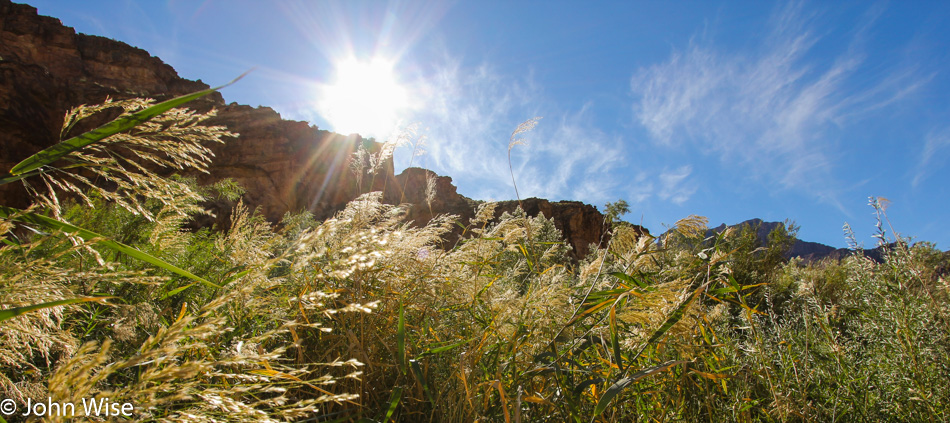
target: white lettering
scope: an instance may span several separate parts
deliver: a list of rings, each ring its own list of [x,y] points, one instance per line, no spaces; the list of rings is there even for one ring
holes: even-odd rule
[[[83,398],[82,400],[84,411],[86,416],[94,415],[98,416],[103,405],[104,399],[99,399],[99,402],[97,404],[96,400],[92,399],[87,402],[87,399]]]
[[[76,407],[74,403],[66,402],[54,402],[51,397],[48,397],[46,402],[35,402],[29,396],[26,400],[26,406],[24,412],[18,415],[25,417],[29,417],[33,416],[42,417],[76,417]],[[82,405],[85,416],[104,416],[108,417],[121,416],[129,417],[133,415],[134,407],[132,403],[127,403],[111,402],[109,398],[90,399],[82,398]],[[15,412],[15,408],[11,410],[7,405],[7,401],[12,402],[12,400],[4,400],[4,414],[11,414]]]
[[[28,416],[30,415],[32,399],[28,397],[27,398],[27,402],[26,411],[21,415],[24,416]]]

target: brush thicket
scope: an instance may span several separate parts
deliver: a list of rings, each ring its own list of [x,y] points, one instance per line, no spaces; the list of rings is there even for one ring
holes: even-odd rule
[[[795,237],[794,225],[779,226],[763,247],[754,226],[711,233],[704,218],[691,215],[658,240],[614,220],[627,204],[608,205],[610,240],[576,263],[552,219],[516,211],[494,219],[495,204],[483,202],[470,222],[439,215],[422,227],[407,223],[405,206],[383,204],[381,192],[364,193],[331,219],[319,223],[306,213],[290,214],[274,226],[238,201],[227,229],[186,231],[183,227],[205,196],[236,192],[233,183],[200,189],[189,179],[160,177],[142,163],[203,170],[210,158],[202,144],[230,135],[221,128],[195,126],[206,117],[177,110],[151,125],[75,154],[78,162],[96,164],[99,176],[116,182],[103,188],[88,183],[88,177],[63,168],[30,180],[41,211],[152,255],[168,265],[157,267],[71,233],[40,231],[24,236],[14,215],[0,220],[6,246],[0,247],[0,304],[3,310],[60,300],[107,296],[113,299],[42,308],[0,322],[0,390],[21,405],[30,399],[75,402],[87,397],[134,403],[137,421],[617,421],[945,421],[950,404],[950,289],[946,277],[948,257],[929,244],[888,237],[883,202],[875,200],[885,261],[876,262],[860,254],[810,264],[783,258]],[[360,149],[353,168],[360,178],[373,178],[401,138],[374,155]],[[444,250],[440,239],[457,225],[465,227],[458,244]],[[536,121],[532,119],[513,134],[511,148]],[[77,108],[67,125],[99,108]],[[209,284],[170,270],[170,266],[191,271]],[[133,101],[117,103],[130,112],[145,106]],[[59,197],[64,191],[77,195],[69,201]]]

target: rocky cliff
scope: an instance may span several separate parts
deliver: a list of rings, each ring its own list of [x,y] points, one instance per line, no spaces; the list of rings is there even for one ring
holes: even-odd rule
[[[25,157],[59,141],[59,131],[65,111],[77,105],[101,103],[106,98],[150,97],[161,100],[208,88],[206,83],[180,78],[172,68],[143,50],[106,38],[78,34],[55,19],[37,15],[35,8],[0,0],[0,130],[0,169],[8,169]],[[357,136],[346,137],[316,128],[302,122],[284,120],[271,109],[224,103],[222,96],[217,93],[189,104],[193,108],[201,110],[216,108],[219,112],[213,123],[224,125],[241,136],[222,145],[211,146],[216,156],[209,175],[200,175],[200,182],[209,182],[228,177],[233,178],[248,190],[244,201],[276,221],[288,210],[310,209],[319,217],[328,217],[359,192],[354,176],[345,170],[348,159],[361,139]],[[0,193],[5,203],[23,206],[26,199],[17,183],[0,186]]]
[[[208,88],[207,83],[180,78],[174,69],[145,51],[114,40],[77,33],[54,18],[39,16],[33,7],[0,0],[0,166],[0,170],[7,170],[24,158],[59,141],[59,132],[65,112],[76,105],[101,103],[106,97],[116,98],[147,97],[161,100]],[[375,147],[358,136],[342,136],[302,122],[284,120],[271,108],[229,104],[217,93],[187,105],[198,110],[217,109],[218,114],[213,123],[226,126],[240,137],[212,147],[215,157],[209,174],[194,175],[204,184],[231,177],[246,189],[244,200],[250,207],[255,207],[271,221],[277,221],[288,211],[309,210],[319,219],[331,216],[357,195],[370,189],[385,191],[384,199],[391,203],[412,203],[409,218],[417,224],[425,224],[434,214],[449,213],[460,215],[463,224],[474,215],[475,202],[457,193],[449,177],[432,176],[436,182],[435,196],[426,202],[425,190],[428,170],[408,169],[396,177],[391,160],[370,186],[359,187],[349,165],[354,151],[361,142],[371,150]],[[575,258],[587,254],[589,243],[597,244],[603,237],[603,215],[594,207],[577,202],[552,202],[540,199],[529,199],[522,202],[529,215],[540,213],[553,219],[575,250]],[[18,183],[0,186],[0,203],[23,207],[29,200]],[[497,213],[514,210],[518,202],[501,202]]]
[[[457,193],[450,177],[439,176],[428,170],[417,168],[408,168],[395,178],[396,184],[395,189],[386,189],[386,200],[391,203],[411,203],[408,218],[418,224],[425,224],[435,215],[443,213],[459,214],[461,222],[466,222],[473,217],[477,205],[475,201]],[[543,215],[554,220],[554,224],[561,232],[564,238],[574,248],[573,257],[582,259],[590,250],[589,245],[608,241],[604,215],[593,206],[575,201],[567,201],[553,202],[545,199],[529,198],[519,202],[515,200],[498,202],[495,212],[496,219],[506,212],[511,213],[521,206],[529,216]],[[427,201],[425,190],[428,178],[433,178],[435,182],[434,194],[431,201]],[[446,242],[451,246],[458,238],[460,229],[447,236]],[[634,225],[642,233],[650,233],[644,228]]]

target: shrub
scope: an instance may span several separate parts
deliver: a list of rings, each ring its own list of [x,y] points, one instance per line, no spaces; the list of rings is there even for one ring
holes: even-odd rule
[[[946,277],[949,258],[929,244],[885,237],[886,213],[876,200],[883,262],[860,255],[808,264],[784,258],[797,230],[791,223],[775,228],[764,241],[755,226],[712,233],[704,217],[688,216],[658,240],[620,223],[610,225],[610,241],[575,264],[553,220],[516,211],[493,220],[495,204],[479,203],[474,220],[460,223],[455,216],[438,216],[419,228],[405,223],[405,207],[383,204],[381,192],[365,193],[332,218],[320,223],[307,213],[288,214],[274,226],[239,201],[240,188],[225,182],[210,191],[185,178],[161,178],[139,163],[206,165],[199,141],[184,152],[165,152],[162,142],[129,139],[194,134],[214,138],[227,135],[222,129],[191,127],[204,117],[174,111],[152,126],[76,153],[77,163],[111,169],[113,185],[93,187],[83,175],[42,167],[3,180],[39,178],[47,188],[34,190],[39,204],[28,210],[2,209],[0,265],[0,391],[18,403],[50,397],[62,403],[97,397],[135,404],[137,421],[696,421],[944,421],[950,408],[950,289]],[[189,220],[202,213],[201,200],[219,194],[237,202],[227,228],[187,230]],[[458,245],[442,250],[440,240],[455,225],[466,226]],[[361,159],[360,177],[379,163],[387,150]],[[607,205],[613,220],[628,209],[623,201]],[[131,157],[111,154],[122,142],[133,142]],[[130,117],[148,105],[131,101],[122,107]],[[533,119],[514,132],[509,149],[533,123]],[[100,109],[79,108],[78,116]]]

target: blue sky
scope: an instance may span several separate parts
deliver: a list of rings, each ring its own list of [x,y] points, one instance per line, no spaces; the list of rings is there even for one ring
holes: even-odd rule
[[[226,101],[273,107],[285,118],[308,121],[322,128],[386,139],[385,131],[334,126],[326,90],[339,78],[336,69],[344,59],[388,61],[405,98],[395,115],[406,124],[418,122],[426,154],[412,158],[413,163],[452,177],[461,194],[478,199],[513,199],[507,156],[510,133],[523,121],[541,115],[542,121],[511,154],[520,195],[603,204],[623,198],[632,206],[625,220],[643,224],[656,233],[688,214],[707,215],[712,226],[757,217],[768,221],[790,219],[801,225],[800,238],[844,248],[842,225],[848,221],[865,246],[873,246],[874,219],[868,196],[890,198],[889,215],[896,231],[949,249],[950,160],[950,7],[944,2],[518,2],[484,1],[461,2],[187,1],[32,1],[41,14],[57,17],[80,32],[105,36],[142,48],[176,68],[181,76],[219,85],[253,67],[257,70],[223,92]],[[397,172],[408,165],[412,151],[405,147],[396,153]],[[372,99],[356,105],[374,111]]]

